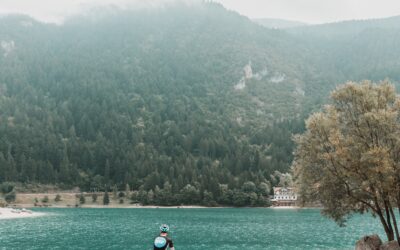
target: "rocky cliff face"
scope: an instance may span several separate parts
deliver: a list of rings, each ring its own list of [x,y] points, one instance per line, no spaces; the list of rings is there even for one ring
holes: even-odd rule
[[[376,235],[373,235],[365,236],[358,241],[357,241],[356,245],[355,250],[400,250],[400,247],[397,241],[394,241],[383,243],[379,236],[375,234]]]

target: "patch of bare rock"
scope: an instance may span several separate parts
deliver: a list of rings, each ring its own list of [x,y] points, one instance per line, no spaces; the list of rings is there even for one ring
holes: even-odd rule
[[[398,242],[396,241],[392,241],[383,243],[379,236],[375,234],[376,235],[373,235],[365,236],[358,241],[357,241],[356,245],[355,250],[400,250],[400,247]]]

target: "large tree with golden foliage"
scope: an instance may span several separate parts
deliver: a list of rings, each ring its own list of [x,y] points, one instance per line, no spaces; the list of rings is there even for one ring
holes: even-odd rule
[[[332,103],[324,108],[322,112],[312,114],[306,122],[306,130],[304,134],[295,136],[294,139],[297,145],[293,167],[301,197],[306,201],[319,201],[323,206],[323,214],[333,219],[342,226],[350,214],[370,212],[379,218],[389,240],[396,239],[400,241],[395,208],[400,208],[400,98],[396,94],[394,86],[387,81],[377,84],[367,81],[359,83],[350,82],[339,87],[331,94]]]

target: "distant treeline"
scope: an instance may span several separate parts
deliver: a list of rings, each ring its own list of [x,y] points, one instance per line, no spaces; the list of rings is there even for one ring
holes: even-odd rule
[[[252,143],[261,143],[266,141],[270,143],[268,148],[245,142],[225,139],[228,135],[212,138],[211,134],[193,130],[193,137],[177,132],[159,141],[159,137],[143,137],[138,143],[132,139],[128,140],[128,135],[121,133],[119,138],[108,138],[100,134],[92,140],[88,138],[84,139],[84,134],[77,136],[73,129],[69,130],[70,136],[58,137],[49,132],[20,125],[0,126],[1,137],[6,143],[0,145],[0,181],[17,181],[27,183],[57,184],[62,187],[67,188],[78,186],[84,191],[103,190],[112,185],[117,185],[120,190],[127,184],[139,191],[137,198],[143,204],[174,205],[182,203],[191,204],[256,205],[261,205],[266,197],[265,185],[270,186],[271,176],[276,169],[287,170],[291,160],[292,143],[289,136],[294,124],[288,122],[269,127],[259,136],[253,138]],[[112,125],[117,132],[119,123],[113,123],[113,119],[107,119],[100,123]],[[209,129],[220,133],[226,131]]]

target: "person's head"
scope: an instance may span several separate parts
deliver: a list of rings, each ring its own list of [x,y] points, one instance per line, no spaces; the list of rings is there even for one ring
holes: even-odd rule
[[[168,234],[169,230],[169,226],[165,224],[163,224],[160,226],[160,230],[162,234]]]

